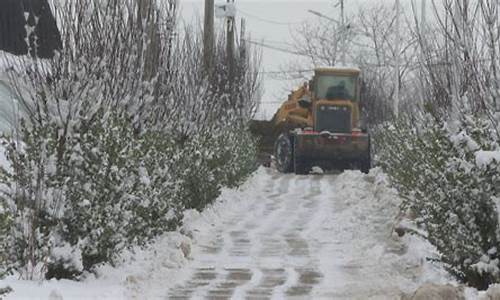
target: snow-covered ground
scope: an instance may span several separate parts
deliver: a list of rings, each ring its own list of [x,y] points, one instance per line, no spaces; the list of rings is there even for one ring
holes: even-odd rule
[[[208,298],[213,296],[260,299],[264,298],[363,299],[373,298],[386,299],[398,299],[404,293],[411,293],[424,282],[444,283],[450,281],[443,271],[427,262],[425,258],[433,255],[433,249],[424,241],[409,235],[400,238],[392,233],[397,220],[399,200],[387,186],[383,175],[378,170],[367,176],[357,171],[350,171],[337,175],[294,176],[280,174],[271,169],[261,169],[245,190],[232,195],[234,199],[228,199],[229,208],[223,202],[205,217],[200,219],[190,228],[196,242],[193,252],[194,260],[186,267],[191,274],[188,280],[175,285],[168,291],[171,298]]]
[[[341,174],[298,176],[281,174],[272,169],[261,168],[238,190],[225,190],[217,202],[202,213],[191,211],[187,212],[182,230],[161,236],[149,249],[127,253],[123,258],[123,263],[115,268],[109,266],[99,269],[99,277],[91,276],[81,283],[66,281],[32,282],[20,281],[12,277],[0,282],[0,289],[8,285],[15,290],[6,299],[202,299],[207,298],[296,299],[399,299],[403,293],[411,293],[425,282],[454,284],[453,280],[439,267],[428,262],[426,258],[435,256],[435,250],[423,239],[407,234],[400,238],[393,230],[400,222],[398,206],[401,201],[388,186],[384,175],[376,168],[368,176],[356,171],[347,171]]]

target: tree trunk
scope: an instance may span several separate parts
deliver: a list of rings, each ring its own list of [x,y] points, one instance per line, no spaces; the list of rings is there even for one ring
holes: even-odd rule
[[[138,0],[138,14],[141,26],[143,26],[143,32],[147,35],[146,48],[144,54],[145,71],[144,78],[146,80],[150,80],[155,77],[158,72],[158,67],[161,49],[161,43],[158,25],[157,9],[154,6],[154,1],[148,0]]]

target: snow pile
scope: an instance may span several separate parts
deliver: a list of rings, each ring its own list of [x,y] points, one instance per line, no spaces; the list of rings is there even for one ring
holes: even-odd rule
[[[83,266],[81,258],[81,251],[77,248],[72,247],[69,243],[62,243],[52,249],[51,255],[53,260],[63,262],[65,269],[73,269],[78,272],[83,271]]]
[[[123,253],[117,267],[106,265],[100,267],[96,270],[96,274],[86,274],[86,278],[81,282],[66,280],[53,280],[40,282],[19,280],[15,277],[10,277],[0,282],[0,287],[9,286],[14,290],[6,299],[53,299],[53,295],[58,295],[63,299],[153,299],[165,295],[168,279],[174,276],[179,276],[179,270],[187,263],[189,255],[190,239],[176,231],[162,235],[149,247],[145,249],[137,248]]]
[[[359,298],[377,296],[383,298],[399,297],[401,293],[411,294],[421,285],[427,282],[440,283],[453,283],[453,281],[444,269],[428,261],[429,258],[439,258],[438,252],[429,242],[419,235],[411,234],[405,234],[400,238],[394,229],[404,224],[408,227],[416,228],[413,221],[400,214],[401,199],[397,195],[396,191],[389,187],[387,176],[378,167],[364,177],[357,171],[348,171],[341,174],[332,187],[332,202],[336,202],[333,209],[323,209],[334,214],[327,221],[330,225],[326,226],[325,230],[315,233],[319,237],[327,234],[331,235],[338,244],[344,245],[345,249],[326,248],[330,253],[319,256],[327,260],[321,263],[325,274],[339,268],[353,268],[356,272],[347,276],[332,272],[336,276],[324,281],[325,286],[334,281],[338,291],[334,296],[348,298],[355,294]]]
[[[127,297],[137,299],[153,299],[160,298],[166,294],[168,285],[165,281],[171,281],[171,278],[180,276],[181,269],[188,261],[190,254],[191,240],[178,232],[172,232],[162,236],[154,242],[150,248],[143,250],[137,249],[122,256],[122,265],[115,269],[108,265],[99,269],[100,277],[95,280],[102,281],[102,280],[120,283],[127,289]]]

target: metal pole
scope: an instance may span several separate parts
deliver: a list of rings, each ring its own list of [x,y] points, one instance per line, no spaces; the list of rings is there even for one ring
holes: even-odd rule
[[[421,35],[423,36],[426,32],[426,0],[421,0]]]
[[[347,40],[346,42],[347,36],[347,32],[345,23],[344,4],[344,0],[340,0],[341,12],[341,31],[339,32],[342,32],[342,58],[341,56],[342,63],[345,67],[346,63],[346,48]]]
[[[395,8],[396,12],[396,43],[395,56],[396,54],[395,61],[395,77],[394,106],[394,116],[397,118],[399,115],[399,107],[400,97],[399,93],[400,85],[399,73],[400,67],[400,56],[401,52],[400,39],[400,0],[396,0]]]
[[[214,43],[214,0],[205,0],[204,28],[204,56],[205,70],[209,73],[213,66],[214,48],[215,48]]]
[[[246,44],[245,40],[246,28],[246,21],[243,17],[241,20],[240,40],[240,58],[243,64],[244,62],[245,64],[246,56]]]
[[[234,55],[235,33],[235,18],[233,17],[228,17],[227,20],[227,58],[229,69],[229,73],[228,73],[231,86],[232,88],[232,84],[234,77]],[[234,4],[234,0],[227,0],[227,3],[233,2]]]
[[[420,28],[420,56],[421,64],[425,65],[426,63],[426,52],[427,48],[426,43],[427,28],[426,19],[426,0],[421,0],[421,5]],[[420,103],[423,108],[424,100],[426,97],[425,81],[424,80],[425,76],[421,73],[424,73],[421,71],[420,81],[420,85],[421,101]]]
[[[227,54],[228,72],[228,79],[230,98],[230,105],[234,107],[235,101],[234,91],[235,69],[234,56],[235,34],[235,17],[227,17],[227,41],[226,50]],[[227,0],[227,3],[234,2],[234,0]]]

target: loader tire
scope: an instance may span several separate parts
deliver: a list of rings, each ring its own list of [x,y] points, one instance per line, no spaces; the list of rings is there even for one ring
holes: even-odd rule
[[[277,139],[275,143],[274,152],[277,170],[284,173],[289,173],[293,171],[294,153],[293,141],[288,134],[282,133]]]
[[[294,170],[295,174],[300,175],[305,175],[309,174],[310,170],[310,166],[308,162],[305,158],[301,157],[300,152],[297,150],[295,144],[294,146]]]
[[[295,159],[294,164],[294,168],[295,174],[300,175],[305,175],[309,174],[310,170],[310,168],[308,164],[302,160],[300,159]]]
[[[365,159],[361,162],[361,166],[360,169],[362,173],[368,174],[371,168],[371,161],[370,157],[369,157]]]
[[[371,155],[371,138],[369,138],[368,145],[368,152],[366,155],[365,159],[362,160],[360,169],[362,173],[368,174],[371,168],[372,168]]]

